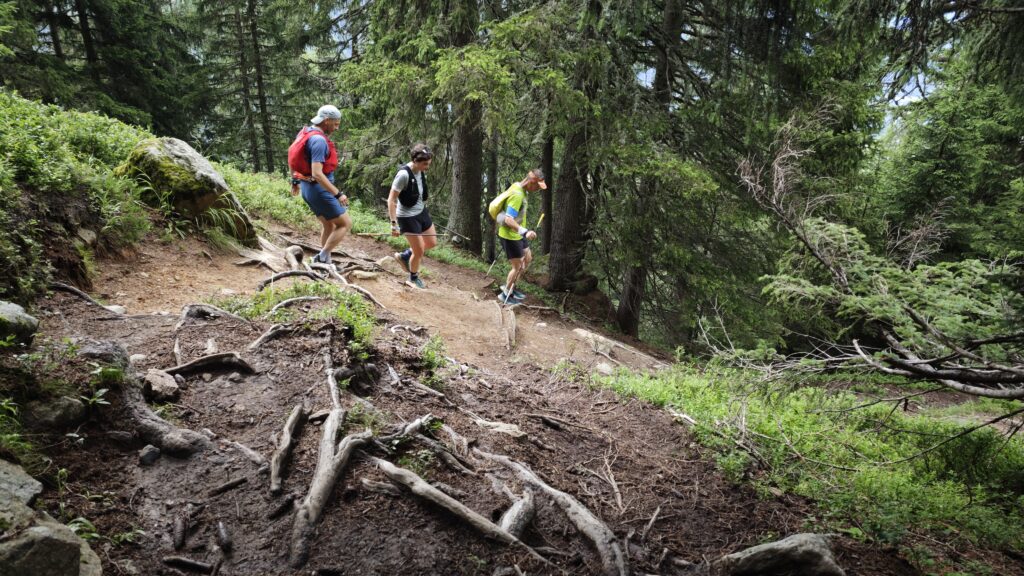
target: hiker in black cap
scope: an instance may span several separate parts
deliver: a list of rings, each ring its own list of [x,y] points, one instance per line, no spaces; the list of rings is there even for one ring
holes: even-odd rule
[[[399,253],[395,253],[394,257],[410,276],[407,284],[413,287],[422,289],[426,287],[418,274],[422,257],[425,252],[437,245],[436,231],[425,203],[428,197],[428,190],[425,172],[429,169],[433,156],[426,144],[418,143],[411,148],[411,162],[401,167],[393,180],[388,200],[388,208],[393,236],[404,234],[410,247]]]

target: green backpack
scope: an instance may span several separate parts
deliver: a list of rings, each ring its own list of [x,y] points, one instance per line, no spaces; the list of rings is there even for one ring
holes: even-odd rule
[[[498,216],[504,209],[508,198],[512,193],[516,191],[514,185],[500,194],[489,203],[488,208],[488,212],[491,218],[496,221]]]

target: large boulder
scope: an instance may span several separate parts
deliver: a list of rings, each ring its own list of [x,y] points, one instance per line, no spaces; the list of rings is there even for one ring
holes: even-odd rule
[[[719,572],[733,576],[784,576],[798,574],[802,576],[845,576],[845,571],[834,561],[828,537],[823,535],[803,533],[793,535],[778,541],[760,545],[722,557],[715,563],[715,567]]]
[[[38,329],[38,320],[30,315],[19,305],[4,301],[0,301],[0,341],[4,341],[13,335],[14,342],[26,345],[30,345]]]
[[[231,192],[222,175],[214,169],[208,160],[186,143],[174,138],[156,138],[142,141],[134,149],[125,163],[116,170],[119,174],[134,177],[147,185],[152,191],[142,197],[148,202],[156,206],[168,204],[185,217],[199,218],[212,209],[218,209],[222,216],[211,216],[209,221],[218,225],[247,245],[255,246],[256,234],[251,221],[243,208]]]
[[[102,570],[99,558],[86,543],[69,528],[42,512],[37,512],[29,506],[41,489],[41,485],[25,473],[19,466],[0,460],[0,532],[6,535],[0,543],[0,574],[21,574],[37,576],[101,576]]]

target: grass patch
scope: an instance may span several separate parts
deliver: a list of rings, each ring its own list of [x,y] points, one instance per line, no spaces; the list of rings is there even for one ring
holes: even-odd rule
[[[251,297],[234,296],[216,300],[212,303],[229,311],[250,319],[265,318],[273,322],[286,322],[298,319],[298,313],[292,308],[283,308],[268,316],[273,307],[288,299],[303,296],[317,296],[329,301],[331,305],[317,308],[304,317],[308,320],[338,320],[352,331],[352,337],[349,343],[350,349],[365,355],[372,344],[375,322],[372,307],[360,295],[345,291],[333,284],[326,282],[303,282],[280,288],[271,287],[257,293]]]
[[[441,337],[435,334],[431,336],[427,343],[424,345],[421,351],[421,360],[428,373],[424,380],[424,384],[436,390],[442,390],[444,386],[443,369],[449,365],[445,354],[447,354],[444,343]]]
[[[997,549],[1024,550],[1024,443],[989,429],[980,430],[906,462],[889,464],[917,454],[964,429],[961,424],[893,411],[889,403],[849,411],[864,401],[853,393],[808,386],[782,391],[764,389],[751,373],[723,368],[700,369],[682,364],[653,376],[621,372],[611,377],[595,377],[595,384],[687,413],[699,423],[694,431],[699,441],[717,450],[717,461],[730,480],[751,479],[758,488],[774,486],[817,501],[821,512],[817,521],[824,530],[837,530],[885,545],[899,544],[908,532],[928,533]],[[734,445],[741,438],[754,446],[766,466],[755,469],[754,458]]]

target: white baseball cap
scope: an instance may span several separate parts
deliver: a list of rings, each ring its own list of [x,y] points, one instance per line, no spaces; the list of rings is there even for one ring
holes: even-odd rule
[[[317,125],[321,123],[326,119],[341,119],[341,113],[337,107],[328,104],[320,107],[315,117],[310,120],[311,124]]]

